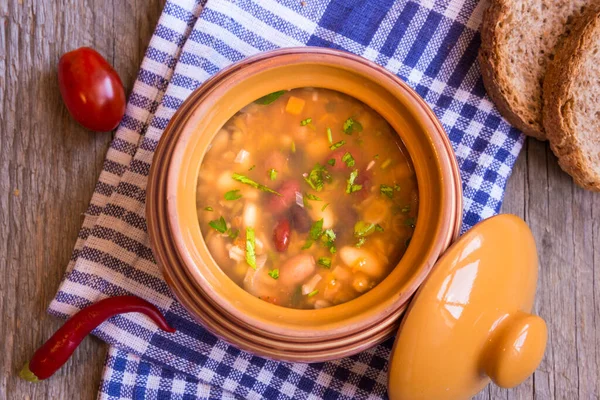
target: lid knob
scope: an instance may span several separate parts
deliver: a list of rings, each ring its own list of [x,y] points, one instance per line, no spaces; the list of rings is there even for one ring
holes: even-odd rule
[[[522,312],[518,312],[504,318],[500,324],[491,333],[489,342],[483,353],[482,366],[486,374],[499,386],[505,388],[512,388],[521,383],[535,371],[543,357],[547,340],[547,328],[544,320],[537,316]]]

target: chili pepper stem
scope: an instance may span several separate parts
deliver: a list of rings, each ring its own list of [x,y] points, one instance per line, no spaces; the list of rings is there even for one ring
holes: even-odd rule
[[[37,376],[30,370],[29,366],[29,362],[27,362],[23,367],[20,372],[19,374],[20,378],[30,382],[38,382],[39,380]]]

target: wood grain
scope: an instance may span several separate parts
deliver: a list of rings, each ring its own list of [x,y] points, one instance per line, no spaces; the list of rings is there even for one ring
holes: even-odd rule
[[[56,65],[61,54],[81,46],[92,46],[107,58],[119,73],[128,91],[132,86],[146,47],[165,0],[63,0],[57,1],[35,0],[0,0],[0,238],[0,319],[0,399],[92,399],[96,397],[107,347],[95,338],[87,338],[66,366],[48,381],[31,385],[15,377],[18,371],[33,353],[60,325],[61,321],[47,315],[46,309],[60,282],[96,181],[111,137],[110,133],[94,134],[77,125],[69,116],[60,99],[56,76]]]
[[[99,50],[115,66],[129,91],[165,0],[60,0],[9,0],[0,3],[0,238],[0,296],[0,399],[91,399],[96,398],[106,347],[97,339],[86,339],[71,361],[50,380],[33,385],[16,378],[17,371],[33,352],[62,322],[46,315],[46,309],[57,288],[72,250],[83,213],[91,196],[111,134],[92,134],[74,123],[62,105],[58,92],[55,68],[61,53],[87,44]],[[524,217],[534,232],[540,256],[540,273],[535,311],[545,318],[549,327],[549,342],[545,358],[535,375],[517,388],[506,390],[489,385],[476,399],[600,399],[600,195],[578,189],[560,169],[546,144],[529,139],[509,182],[503,210]]]

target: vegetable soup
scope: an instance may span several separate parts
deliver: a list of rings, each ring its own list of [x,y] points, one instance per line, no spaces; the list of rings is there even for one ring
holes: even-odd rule
[[[385,278],[398,263],[407,248],[415,226],[418,208],[418,192],[415,174],[405,146],[386,121],[372,109],[354,98],[327,89],[302,88],[272,93],[246,106],[228,121],[216,135],[200,167],[197,195],[199,222],[207,245],[216,263],[237,284],[256,297],[280,306],[305,309],[321,308],[347,302],[370,290]]]

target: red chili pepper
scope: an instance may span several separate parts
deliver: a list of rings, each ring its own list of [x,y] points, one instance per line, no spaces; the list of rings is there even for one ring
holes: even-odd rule
[[[53,375],[69,358],[81,342],[90,332],[107,319],[118,314],[133,312],[143,313],[154,321],[160,329],[172,333],[177,331],[169,325],[164,317],[156,307],[147,301],[135,296],[120,296],[105,299],[83,309],[73,316],[49,339],[36,351],[31,361],[24,366],[20,373],[20,377],[26,380],[34,382],[45,379]]]

